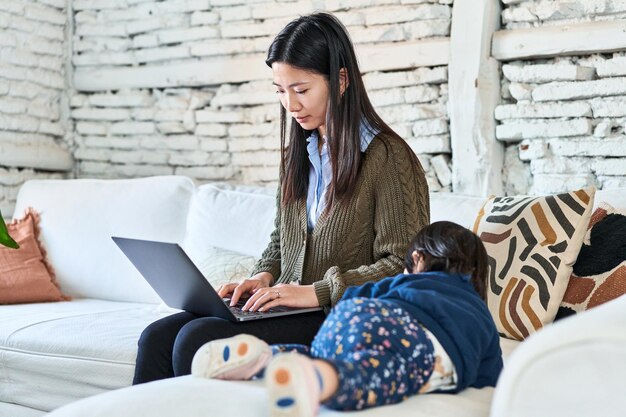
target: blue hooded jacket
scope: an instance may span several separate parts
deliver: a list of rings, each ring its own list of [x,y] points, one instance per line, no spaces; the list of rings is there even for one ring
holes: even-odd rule
[[[495,386],[503,366],[498,332],[487,306],[472,286],[469,275],[441,272],[426,272],[417,274],[402,274],[384,279],[375,283],[368,283],[361,286],[347,288],[341,300],[345,300],[358,297],[373,298],[394,302],[408,312],[426,327],[436,337],[452,360],[457,374],[457,388],[453,392],[457,392],[469,387],[481,388],[487,386]]]

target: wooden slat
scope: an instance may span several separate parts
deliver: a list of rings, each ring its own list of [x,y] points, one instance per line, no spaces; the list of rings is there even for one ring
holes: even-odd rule
[[[513,30],[504,30],[496,32],[493,37],[492,48],[492,56],[501,61],[519,59],[560,56],[565,55],[582,55],[596,53],[611,52],[626,49],[626,20],[589,22],[537,28]]]
[[[418,41],[384,44],[369,46],[356,47],[360,67],[362,72],[408,69],[412,68],[445,65],[449,64],[450,48],[450,38],[437,38]]]
[[[498,1],[488,0],[455,0],[452,19],[452,36],[450,48],[449,81],[449,100],[450,126],[453,163],[453,191],[458,193],[485,196],[492,194],[501,194],[503,186],[501,172],[504,158],[503,145],[496,140],[494,110],[500,99],[499,63],[490,57],[491,39],[500,22],[500,7]]]
[[[187,87],[211,85],[217,85],[225,83],[235,83],[270,78],[270,69],[264,64],[265,57],[262,53],[243,58],[225,58],[186,63],[155,65],[139,67],[128,67],[97,69],[88,69],[76,68],[74,72],[74,88],[79,91],[94,91],[115,90],[127,88],[150,88]]]
[[[239,83],[257,80],[270,79],[271,72],[264,62],[266,54],[256,54],[245,58],[215,58],[197,62],[146,66],[140,67],[100,68],[90,69],[78,68],[74,70],[74,88],[79,91],[93,91],[116,90],[126,88],[145,88],[188,87],[212,85],[219,85],[225,83]],[[437,38],[428,40],[356,47],[362,72],[406,69],[425,66],[447,65],[449,57],[449,38]]]
[[[0,141],[0,161],[2,166],[22,168],[24,167],[52,171],[70,171],[74,166],[74,160],[69,150],[51,141],[44,143],[13,143]]]

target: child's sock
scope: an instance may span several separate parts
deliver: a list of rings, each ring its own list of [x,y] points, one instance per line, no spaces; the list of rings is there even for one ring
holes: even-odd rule
[[[265,380],[269,399],[270,417],[312,417],[317,415],[320,403],[320,396],[323,379],[310,358],[296,353],[278,354],[268,366],[265,375]]]
[[[216,340],[205,344],[195,353],[192,363],[192,375],[200,377],[230,380],[249,380],[266,367],[272,356],[271,349],[268,344],[252,335],[242,334],[231,338]]]

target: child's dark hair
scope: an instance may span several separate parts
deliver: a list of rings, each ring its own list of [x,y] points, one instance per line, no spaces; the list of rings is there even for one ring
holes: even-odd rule
[[[415,266],[412,254],[416,251],[423,257],[424,271],[437,271],[454,272],[471,275],[471,281],[475,289],[484,301],[486,297],[486,282],[488,271],[488,260],[485,248],[479,237],[468,229],[450,221],[439,221],[425,227],[414,237],[409,246],[405,259],[405,267],[409,273],[414,271]]]

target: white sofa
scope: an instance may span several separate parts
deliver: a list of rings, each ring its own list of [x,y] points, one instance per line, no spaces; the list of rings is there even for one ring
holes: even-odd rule
[[[41,213],[41,237],[63,292],[74,298],[68,302],[0,306],[0,417],[40,416],[52,409],[51,417],[90,416],[265,416],[264,391],[258,382],[224,382],[185,377],[131,387],[138,337],[146,325],[175,311],[166,307],[110,239],[114,235],[180,243],[215,285],[243,271],[230,268],[229,263],[238,263],[242,270],[264,249],[272,229],[275,210],[274,190],[213,184],[196,187],[189,178],[169,176],[130,180],[56,180],[27,182],[20,190],[15,214],[18,218],[29,205]],[[626,333],[626,296],[598,308],[548,327],[522,343],[501,339],[506,368],[496,389],[469,389],[458,395],[430,395],[411,398],[402,404],[356,413],[365,416],[454,416],[491,416],[574,415],[583,408],[568,399],[569,394],[607,412],[595,415],[624,415],[625,406],[621,397],[626,360],[624,337]],[[431,221],[446,219],[470,226],[484,199],[450,194],[431,195]],[[598,193],[595,201],[607,201],[618,207],[626,207],[626,190]],[[590,357],[582,367],[577,354]],[[536,413],[554,402],[549,413]],[[339,415],[329,410],[323,410],[322,416]],[[550,381],[550,388],[542,389],[544,381]]]

